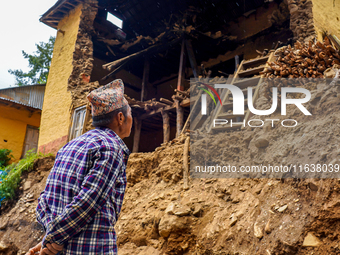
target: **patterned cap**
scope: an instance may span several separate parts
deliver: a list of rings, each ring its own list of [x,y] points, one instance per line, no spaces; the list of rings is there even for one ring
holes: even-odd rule
[[[121,79],[117,79],[106,85],[94,90],[87,95],[87,99],[88,99],[92,106],[92,116],[98,116],[103,115],[125,106],[129,104],[128,103],[124,96],[124,85]]]

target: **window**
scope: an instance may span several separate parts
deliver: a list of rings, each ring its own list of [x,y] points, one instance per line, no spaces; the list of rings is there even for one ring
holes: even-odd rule
[[[122,29],[123,21],[109,12],[107,12],[107,20],[114,24],[115,25],[119,28]]]
[[[83,107],[76,108],[74,111],[72,121],[72,126],[70,134],[70,139],[68,140],[71,140],[83,134],[83,129],[86,113],[86,106],[81,106]]]

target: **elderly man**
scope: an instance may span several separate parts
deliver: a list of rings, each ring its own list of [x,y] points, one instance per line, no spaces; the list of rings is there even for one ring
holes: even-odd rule
[[[38,251],[40,255],[49,254],[117,254],[116,237],[114,226],[120,213],[126,186],[126,164],[130,152],[122,139],[130,135],[132,124],[131,110],[124,96],[124,86],[122,80],[115,80],[109,84],[92,91],[87,97],[92,107],[93,124],[96,128],[71,141],[58,151],[53,168],[48,177],[45,189],[40,195],[36,212],[38,221],[45,228],[45,235],[41,243],[32,249],[26,254],[34,254]]]

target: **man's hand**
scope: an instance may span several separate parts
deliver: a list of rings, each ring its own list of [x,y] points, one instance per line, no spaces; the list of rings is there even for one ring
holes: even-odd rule
[[[41,248],[40,251],[39,255],[54,255],[63,250],[63,246],[61,245],[59,245],[55,243],[50,244],[48,243],[45,248]]]
[[[29,249],[29,253],[28,251],[25,255],[35,255],[37,251],[38,253],[41,249],[42,242],[41,242],[39,243],[34,247]]]

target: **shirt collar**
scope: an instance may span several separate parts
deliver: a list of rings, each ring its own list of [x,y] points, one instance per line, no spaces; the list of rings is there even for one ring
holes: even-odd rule
[[[106,127],[96,127],[96,129],[99,129],[109,133],[116,139],[117,139],[122,148],[126,155],[127,156],[129,156],[131,152],[130,151],[123,140],[111,129]]]

